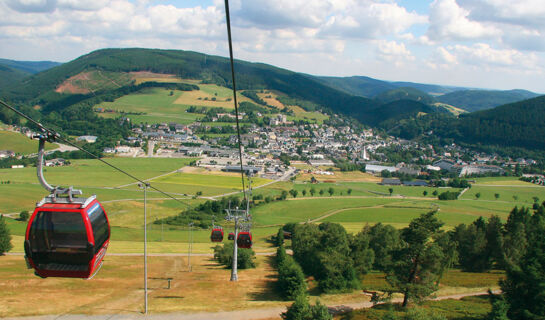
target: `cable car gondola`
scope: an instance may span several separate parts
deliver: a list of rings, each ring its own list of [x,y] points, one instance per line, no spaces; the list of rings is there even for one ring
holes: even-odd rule
[[[37,164],[37,172],[40,183],[51,193],[38,203],[27,225],[24,246],[27,265],[35,270],[35,274],[41,277],[55,277],[92,278],[100,268],[108,246],[110,237],[110,228],[106,212],[95,196],[84,198],[74,197],[82,194],[80,190],[75,190],[71,187],[67,188],[53,187],[45,181],[42,171],[44,148],[45,140],[52,142],[55,138],[49,135],[46,137],[40,136],[39,150]]]
[[[234,232],[230,232],[228,235],[228,240],[234,240],[235,236]]]
[[[251,248],[252,246],[252,236],[250,232],[248,231],[240,231],[237,238],[237,243],[238,247],[243,248]]]
[[[210,237],[212,242],[222,242],[224,234],[223,229],[221,226],[214,226],[211,233],[211,237]]]

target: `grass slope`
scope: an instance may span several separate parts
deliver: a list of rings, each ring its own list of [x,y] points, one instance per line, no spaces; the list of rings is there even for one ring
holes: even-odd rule
[[[26,136],[17,132],[8,131],[0,130],[0,150],[10,150],[18,154],[26,155],[27,154],[37,153],[38,149],[38,141],[30,139]],[[59,145],[48,143],[45,144],[45,150],[49,150],[56,149]]]

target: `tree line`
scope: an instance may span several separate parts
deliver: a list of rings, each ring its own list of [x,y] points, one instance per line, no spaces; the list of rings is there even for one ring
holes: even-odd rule
[[[495,269],[505,270],[506,278],[499,283],[504,294],[493,298],[493,314],[501,314],[512,319],[540,319],[545,316],[545,206],[541,205],[532,212],[527,208],[513,208],[504,224],[498,216],[493,216],[488,219],[479,218],[469,225],[461,224],[450,231],[442,230],[443,223],[437,218],[435,211],[428,212],[411,221],[408,227],[398,230],[391,226],[379,223],[372,226],[368,225],[355,235],[349,235],[341,225],[334,223],[286,225],[286,229],[293,230],[292,237],[293,261],[286,257],[282,244],[283,232],[278,231],[276,244],[280,246],[277,253],[277,262],[279,274],[279,289],[285,298],[291,299],[307,287],[301,277],[300,270],[307,276],[313,276],[322,292],[344,292],[363,287],[361,279],[372,270],[384,272],[388,285],[381,296],[375,296],[375,300],[388,299],[393,293],[401,293],[404,298],[401,306],[406,306],[410,302],[420,302],[438,289],[443,276],[448,269],[455,266],[469,272],[485,272]]]

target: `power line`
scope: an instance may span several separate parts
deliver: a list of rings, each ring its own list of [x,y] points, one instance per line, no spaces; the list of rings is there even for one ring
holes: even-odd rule
[[[98,160],[116,170],[145,185],[152,189],[153,189],[176,201],[189,207],[190,205],[153,186],[148,182],[146,182],[138,178],[122,169],[115,166],[102,159],[89,151],[84,149],[68,140],[60,136],[56,131],[49,129],[45,127],[40,123],[25,114],[1,100],[0,101],[0,105],[4,106],[17,114],[22,117],[33,123],[37,126],[43,131],[51,135],[57,140],[59,140],[69,145],[74,147]]]
[[[230,24],[230,20],[229,5],[228,0],[225,0],[226,23],[227,25],[228,38],[230,58],[231,72],[232,75],[233,91],[235,110],[236,122],[238,142],[238,146],[239,152],[241,173],[242,183],[242,189],[245,193],[245,184],[244,177],[243,162],[241,142],[241,138],[239,120],[238,106],[237,102],[236,87],[235,77],[234,62],[232,46],[231,29]]]

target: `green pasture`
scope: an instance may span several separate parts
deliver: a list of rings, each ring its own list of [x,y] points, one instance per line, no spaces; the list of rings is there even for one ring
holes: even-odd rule
[[[378,208],[362,208],[345,210],[334,215],[327,217],[322,221],[336,222],[341,224],[346,222],[351,223],[357,222],[360,223],[367,223],[372,225],[380,222],[386,224],[392,224],[398,226],[402,225],[407,226],[411,220],[417,218],[422,214],[434,209],[428,202],[428,206],[421,204],[414,204],[414,207],[398,206],[394,204],[385,206]],[[461,223],[471,224],[477,217],[461,213],[451,212],[445,212],[440,210],[436,215],[438,219],[445,223],[445,227],[453,227]]]
[[[322,124],[324,120],[326,120],[330,117],[327,115],[323,114],[319,112],[314,112],[304,111],[306,112],[297,113],[293,116],[287,116],[287,120],[290,121],[294,121],[305,120],[314,123]]]
[[[380,185],[374,182],[326,182],[315,184],[305,182],[292,185],[288,190],[292,188],[299,191],[298,197],[302,197],[302,189],[307,191],[307,197],[310,197],[309,190],[313,188],[317,191],[314,196],[320,196],[318,191],[323,190],[324,194],[320,197],[329,197],[328,189],[333,187],[334,191],[333,196],[348,195],[348,189],[352,189],[351,196],[390,196],[389,189],[392,188],[393,190],[392,196],[418,197],[423,198],[436,199],[437,197],[432,195],[435,190],[439,193],[447,191],[459,191],[462,189],[450,188],[418,187],[416,186],[388,186]],[[423,195],[423,191],[427,191],[427,196]]]
[[[43,187],[37,183],[20,183],[0,184],[0,213],[10,213],[19,212],[25,210],[30,211],[34,209],[36,203],[48,194]],[[84,196],[96,195],[99,200],[105,204],[113,200],[124,200],[129,199],[143,200],[143,191],[136,188],[133,190],[100,188],[92,187],[81,187]],[[148,198],[165,198],[165,195],[150,190],[148,193]]]
[[[233,97],[233,93],[232,89],[226,87],[222,87],[214,84],[200,84],[198,85],[200,89],[200,90],[211,95],[216,96],[220,98],[231,98]],[[241,92],[237,91],[237,99],[240,94],[240,93]]]
[[[528,186],[534,186],[536,185],[523,181],[519,180],[519,177],[514,177],[508,176],[510,177],[493,177],[473,178],[469,178],[469,180],[474,180],[476,185],[477,184],[494,185],[502,185],[511,186],[515,185]]]
[[[398,195],[410,197],[424,197],[432,199],[437,197],[431,194],[436,190],[439,194],[446,191],[459,191],[462,189],[452,188],[438,188],[430,187],[408,186],[396,186],[380,185],[374,182],[339,182],[335,184],[347,189],[351,188],[354,195],[356,195],[356,192],[362,192],[366,195],[381,194],[389,194],[389,189],[392,187],[393,191],[392,195]],[[427,196],[422,195],[424,191],[427,191]]]
[[[232,176],[215,175],[207,174],[204,175],[200,174],[178,173],[173,173],[173,174],[155,179],[150,182],[155,182],[165,184],[186,185],[206,187],[210,186],[229,189],[240,190],[242,189],[240,177]],[[266,183],[271,182],[271,180],[260,178],[252,178],[252,186],[256,187]]]
[[[182,94],[182,91],[163,89],[165,88],[149,88],[137,93],[130,94],[119,98],[112,102],[103,102],[95,106],[119,111],[141,113],[146,113],[142,115],[127,115],[133,122],[140,123],[150,123],[175,122],[183,124],[187,124],[192,122],[202,115],[186,113],[188,106],[174,103],[178,97]],[[112,117],[110,114],[104,113],[100,116]],[[172,90],[173,95],[169,95]]]
[[[163,191],[171,194],[177,196],[193,196],[198,192],[202,192],[202,196],[207,197],[212,196],[216,196],[224,194],[229,193],[240,191],[240,188],[229,188],[217,187],[210,185],[193,185],[189,184],[167,183],[157,182],[153,181],[152,184],[155,187]],[[132,185],[124,189],[130,190],[134,190],[138,189],[138,186]]]
[[[506,202],[512,205],[522,205],[531,206],[534,202],[533,197],[538,197],[541,201],[545,200],[545,187],[540,186],[528,183],[524,185],[500,186],[489,185],[491,186],[474,186],[462,195],[461,199],[477,199],[475,195],[480,192],[479,200],[483,200],[495,202]],[[499,198],[496,199],[495,194],[499,194]]]
[[[38,140],[31,139],[24,135],[20,133],[0,130],[0,150],[10,150],[18,154],[22,154],[24,155],[28,154],[37,153],[38,149]],[[45,148],[47,150],[52,150],[57,148],[58,144],[46,143]]]
[[[158,113],[150,113],[143,115],[126,115],[119,113],[104,113],[98,114],[102,117],[107,118],[116,118],[122,116],[126,117],[130,119],[132,123],[138,123],[136,124],[145,123],[149,124],[162,123],[167,123],[174,122],[185,125],[190,124],[194,122],[200,117],[202,117],[202,115],[191,113],[184,112],[177,114],[165,115]]]
[[[44,169],[44,174],[48,182],[54,185],[94,186],[95,187],[114,187],[135,182],[133,179],[97,160],[71,160],[70,166],[52,167],[48,167]],[[195,159],[179,158],[160,158],[156,159],[152,158],[107,158],[105,161],[130,173],[140,179],[149,179],[175,170],[183,167]],[[19,183],[37,183],[36,173],[36,169],[31,167],[20,169],[0,169],[0,181],[10,180]]]
[[[303,222],[321,217],[325,215],[341,209],[351,208],[370,207],[392,202],[397,200],[392,199],[354,198],[335,198],[329,199],[312,198],[308,199],[282,201],[278,201],[262,205],[253,210],[252,218],[255,223],[259,225],[277,225],[289,222]]]

